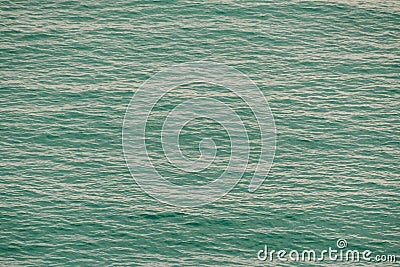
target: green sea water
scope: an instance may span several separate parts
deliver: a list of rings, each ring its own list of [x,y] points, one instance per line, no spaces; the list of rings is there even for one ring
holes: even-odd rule
[[[347,266],[348,262],[262,262],[257,259],[257,252],[263,248],[293,250],[336,248],[337,239],[346,239],[349,249],[370,250],[375,254],[400,255],[399,207],[400,201],[400,119],[399,65],[400,6],[398,1],[154,1],[0,1],[0,266],[300,266]],[[173,64],[199,60],[218,62],[236,68],[254,81],[268,100],[276,125],[276,154],[269,176],[261,187],[253,193],[247,191],[252,172],[247,172],[229,194],[215,202],[196,208],[180,208],[161,203],[144,192],[131,176],[124,159],[121,134],[125,110],[138,87],[158,71]],[[186,156],[197,155],[200,139],[214,137],[218,146],[223,147],[217,154],[220,158],[209,174],[201,177],[173,172],[158,165],[177,185],[209,182],[226,163],[230,147],[223,129],[215,122],[199,118],[186,126],[181,141]],[[171,109],[178,100],[190,99],[194,92],[219,92],[223,101],[223,88],[188,85],[188,94],[167,95],[154,112]],[[154,137],[149,144],[155,158],[163,154]],[[237,99],[226,97],[227,103],[232,106],[242,105]],[[157,121],[151,120],[148,125],[155,133],[159,132]],[[238,112],[252,123],[247,109]],[[364,261],[357,266],[374,266],[378,264]],[[258,131],[251,131],[249,137],[258,140]]]

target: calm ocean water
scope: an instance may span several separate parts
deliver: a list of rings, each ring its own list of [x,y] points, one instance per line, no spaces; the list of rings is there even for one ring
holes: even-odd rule
[[[0,201],[0,266],[281,266],[346,265],[338,262],[264,263],[257,260],[257,252],[266,245],[275,250],[336,248],[336,239],[345,238],[350,249],[370,250],[375,254],[400,254],[399,207],[400,202],[399,77],[400,8],[398,1],[282,1],[209,1],[205,3],[186,1],[89,1],[0,1],[0,130],[1,136]],[[181,209],[160,203],[142,191],[130,175],[122,153],[121,132],[125,110],[136,89],[153,74],[172,63],[207,60],[232,66],[250,77],[263,91],[273,112],[277,131],[276,156],[269,177],[254,194],[247,191],[251,173],[246,173],[238,185],[222,199],[200,208]],[[195,154],[199,139],[225,133],[213,128],[210,122],[198,121],[183,139],[183,146]],[[190,183],[192,176],[186,174],[175,183]],[[164,101],[166,107],[177,99],[171,96]],[[359,266],[370,265],[363,261]]]

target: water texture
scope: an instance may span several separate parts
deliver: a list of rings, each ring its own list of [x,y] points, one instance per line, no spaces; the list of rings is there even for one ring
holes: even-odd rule
[[[350,249],[371,250],[375,254],[400,254],[399,210],[400,174],[399,68],[400,14],[398,1],[212,1],[203,2],[179,1],[0,1],[0,167],[0,266],[263,266],[268,264],[257,261],[257,252],[266,245],[273,249],[325,249],[336,246],[337,238],[346,238]],[[251,173],[247,173],[230,193],[218,201],[199,208],[181,209],[162,204],[143,192],[130,175],[122,154],[121,131],[125,110],[136,89],[147,79],[161,69],[172,64],[197,60],[218,62],[234,67],[250,77],[266,96],[274,116],[277,133],[276,155],[270,174],[264,184],[254,193],[247,192]],[[188,155],[195,154],[200,139],[215,136],[216,143],[228,149],[224,134],[213,121],[198,120],[187,126],[183,131],[182,146]],[[167,95],[154,110],[172,107],[177,99],[190,99],[192,94]],[[333,262],[285,263],[274,262],[267,265],[282,266],[347,265]],[[209,181],[176,173],[176,184]],[[211,179],[227,161],[222,157],[210,174]],[[193,94],[199,92],[193,84],[187,88]],[[235,105],[235,99],[226,97],[228,104]],[[229,151],[222,149],[218,155],[229,155]],[[154,158],[161,152],[154,147]],[[258,139],[256,131],[250,135]],[[363,261],[359,266],[371,265]]]

